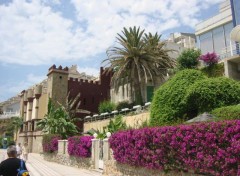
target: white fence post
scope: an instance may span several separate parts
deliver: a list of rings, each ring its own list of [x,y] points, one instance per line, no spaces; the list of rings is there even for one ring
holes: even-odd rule
[[[67,148],[68,142],[68,140],[58,140],[58,154],[68,154]]]
[[[91,156],[92,160],[94,169],[98,169],[99,167],[99,146],[100,140],[95,138],[96,139],[92,139],[92,158]]]
[[[103,140],[103,160],[105,161],[110,160],[110,148],[108,138],[107,138]]]

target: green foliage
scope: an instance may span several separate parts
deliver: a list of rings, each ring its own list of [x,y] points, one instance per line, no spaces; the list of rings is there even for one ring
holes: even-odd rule
[[[122,115],[118,115],[113,119],[115,120],[110,119],[110,121],[107,127],[107,131],[112,133],[112,134],[120,130],[123,130],[127,128],[125,127],[127,127],[125,122],[123,121],[123,117]]]
[[[37,124],[40,129],[42,129],[43,132],[51,134],[60,134],[64,140],[65,139],[68,138],[67,137],[75,135],[77,133],[77,129],[75,124],[73,122],[73,118],[72,120],[67,112],[66,112],[64,107],[62,106],[55,108],[53,104],[51,99],[49,99],[48,106],[48,111],[44,119],[40,120]]]
[[[201,71],[207,75],[209,77],[220,77],[224,75],[224,63],[220,63],[218,64],[213,64],[202,68]]]
[[[20,128],[23,124],[23,119],[22,117],[18,117],[14,116],[16,117],[11,117],[10,121],[6,129],[6,131],[9,135],[10,133],[10,136],[13,136],[14,132],[16,137],[15,141],[17,141],[17,135]]]
[[[197,50],[193,49],[187,49],[185,50],[181,53],[177,59],[177,66],[179,70],[188,69],[196,69],[199,64],[199,60],[198,59],[201,54],[201,52],[198,48]]]
[[[187,91],[188,87],[195,83],[196,81],[206,79],[206,77],[202,72],[195,70],[188,69],[180,71],[169,80],[162,85],[154,94],[153,100],[151,106],[150,121],[150,125],[156,126],[159,125],[167,125],[172,124],[172,123],[177,121],[181,121],[182,120],[178,118],[186,118],[182,116],[186,113],[186,106],[185,106],[181,103]]]
[[[127,129],[127,127],[126,122],[123,121],[123,117],[122,115],[118,115],[113,118],[115,119],[110,119],[109,124],[107,126],[103,127],[103,130],[102,131],[98,130],[97,133],[98,134],[97,138],[102,139],[106,138],[106,136],[107,138],[106,133],[109,132],[112,134],[118,131]]]
[[[227,106],[219,108],[217,108],[213,110],[212,110],[211,114],[212,114],[216,117],[218,118],[215,120],[231,120],[240,119],[240,105],[233,105],[231,106]]]
[[[119,102],[116,107],[116,110],[121,111],[121,109],[128,108],[129,108],[129,109],[133,107],[133,103],[131,103],[128,101],[121,101],[123,102]]]
[[[186,106],[191,106],[192,109],[198,113],[209,112],[214,109],[220,107],[237,104],[240,103],[240,83],[231,79],[224,77],[220,77],[216,78],[210,78],[202,80],[199,81],[192,85],[187,92],[186,96],[184,97],[184,101],[186,104]]]
[[[104,101],[100,103],[98,108],[99,112],[100,113],[110,112],[109,113],[111,112],[115,109],[116,105],[110,101]]]

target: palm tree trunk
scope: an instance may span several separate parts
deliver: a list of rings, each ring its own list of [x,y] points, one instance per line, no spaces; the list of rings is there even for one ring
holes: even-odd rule
[[[142,94],[140,81],[139,80],[137,76],[134,80],[134,87],[135,101],[136,104],[141,105],[143,104],[143,99]]]

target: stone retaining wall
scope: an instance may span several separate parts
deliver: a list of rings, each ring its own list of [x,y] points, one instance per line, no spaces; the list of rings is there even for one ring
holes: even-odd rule
[[[92,168],[91,163],[91,158],[83,158],[71,156],[67,155],[69,154],[64,154],[48,153],[44,153],[43,155],[45,160],[52,162],[55,162],[61,164],[78,168],[90,169]]]
[[[128,127],[129,126],[130,126],[134,128],[139,128],[142,124],[144,122],[147,120],[149,120],[150,116],[149,112],[145,112],[138,114],[128,115],[123,117],[123,121],[125,121]],[[87,131],[92,129],[92,128],[96,130],[101,130],[106,126],[109,124],[110,119],[102,119],[104,120],[100,120],[91,122],[85,122],[84,125],[84,131]]]
[[[191,173],[179,172],[170,172],[166,173],[161,171],[156,170],[152,170],[140,167],[136,167],[125,164],[122,164],[118,163],[114,160],[107,160],[109,161],[104,161],[104,167],[103,176],[202,176],[200,175]]]

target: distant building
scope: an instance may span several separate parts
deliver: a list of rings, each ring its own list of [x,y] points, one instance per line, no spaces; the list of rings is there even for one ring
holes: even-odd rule
[[[223,59],[230,56],[231,55],[230,42],[230,33],[233,28],[233,20],[232,16],[231,5],[229,0],[225,0],[227,1],[222,2],[219,7],[219,13],[216,15],[210,18],[203,21],[196,25],[196,32],[198,47],[202,50],[202,54],[206,54],[208,52],[215,52]],[[234,50],[236,49],[235,47]]]
[[[184,48],[189,48],[187,49],[194,48],[196,47],[196,38],[195,34],[191,33],[171,33],[169,38],[168,39],[169,42],[172,42],[177,44]]]
[[[20,115],[20,97],[16,96],[5,101],[0,103],[0,137],[5,137],[10,135],[11,136],[13,134],[7,134],[7,128],[10,122],[11,117],[19,117]]]
[[[38,121],[44,118],[45,114],[47,114],[47,107],[49,98],[51,98],[54,104],[57,105],[61,104],[65,105],[67,97],[70,100],[75,98],[79,93],[81,94],[80,99],[81,103],[79,108],[89,111],[93,114],[98,113],[98,107],[99,103],[105,100],[110,99],[110,87],[111,73],[105,73],[103,68],[100,69],[99,81],[93,81],[94,77],[79,73],[76,66],[72,66],[69,70],[68,67],[62,68],[61,66],[57,67],[54,65],[48,69],[48,78],[40,83],[31,87],[31,88],[22,91],[21,95],[20,106],[20,116],[23,116],[24,124],[19,135],[19,140],[21,143],[28,142],[30,151],[33,152],[38,152],[42,151],[42,132],[38,130],[37,125]],[[77,124],[80,129],[83,130],[83,120]],[[86,114],[81,113],[76,115],[79,118],[84,118]]]
[[[16,96],[14,97],[13,97],[5,101],[0,103],[0,120],[3,119],[7,119],[15,116],[19,116],[20,114],[19,109],[20,111],[20,97]]]

